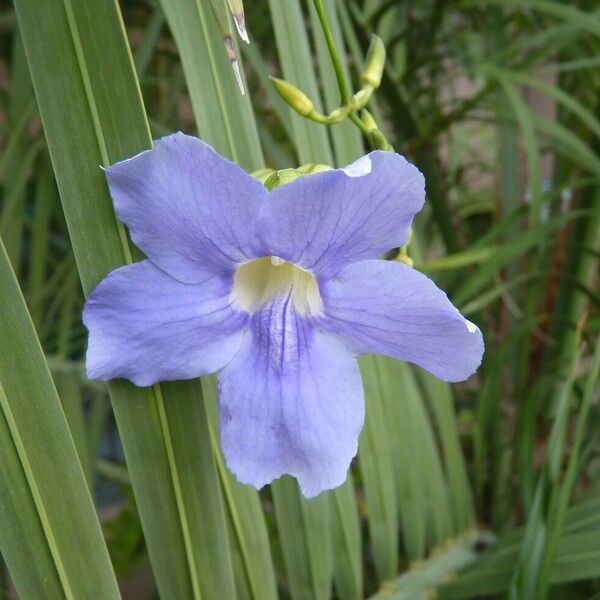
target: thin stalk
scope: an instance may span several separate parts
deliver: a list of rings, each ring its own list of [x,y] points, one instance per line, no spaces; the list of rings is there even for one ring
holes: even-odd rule
[[[322,0],[313,0],[314,5],[324,34],[334,70],[340,94],[341,102],[343,106],[349,106],[351,103],[349,88],[346,80],[342,64],[325,11]],[[369,131],[367,127],[360,117],[351,110],[348,116],[350,120],[360,129],[364,136],[368,138]]]
[[[323,5],[322,0],[313,0],[326,41],[339,88],[342,104],[347,106],[350,102],[350,96],[349,91],[341,61]]]

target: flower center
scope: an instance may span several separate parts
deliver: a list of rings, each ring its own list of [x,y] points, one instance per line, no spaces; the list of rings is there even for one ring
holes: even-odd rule
[[[312,274],[294,264],[275,256],[266,256],[241,264],[235,272],[232,294],[233,303],[237,308],[251,313],[255,312],[268,301],[279,296],[289,296],[293,302],[296,312],[306,316],[315,316],[321,313],[321,298],[317,282]]]

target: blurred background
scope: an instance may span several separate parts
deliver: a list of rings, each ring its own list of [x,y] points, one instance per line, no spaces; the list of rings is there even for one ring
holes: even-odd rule
[[[467,317],[483,330],[487,348],[482,367],[468,382],[450,387],[406,365],[369,357],[364,361],[368,416],[351,482],[344,487],[358,539],[354,583],[344,578],[340,524],[333,523],[333,564],[327,581],[304,594],[293,572],[294,553],[270,489],[260,492],[280,598],[370,597],[417,598],[480,598],[500,596],[600,599],[600,412],[598,370],[600,219],[600,7],[595,0],[558,1],[334,0],[327,2],[332,27],[355,91],[372,32],[384,39],[388,57],[382,83],[369,106],[390,143],[423,171],[427,182],[427,208],[418,216],[409,252],[417,268],[432,277]],[[106,386],[85,379],[83,365],[87,336],[81,322],[83,296],[13,7],[4,1],[0,15],[0,234],[17,275],[49,364],[98,510],[124,598],[156,598],[155,585]],[[286,77],[327,112],[339,106],[339,94],[322,34],[311,2],[254,0],[244,5],[251,44],[238,47],[266,166],[276,169],[312,162],[346,165],[369,148],[350,123],[326,127],[300,120],[276,95],[266,76]],[[178,52],[177,22],[164,2],[125,0],[120,4],[154,138],[179,130],[203,135],[202,86],[226,96],[238,93],[221,45],[219,80],[202,79],[193,62],[194,48]],[[212,13],[206,9],[197,36],[222,35]],[[9,575],[2,569],[0,597],[11,597]],[[542,581],[535,594],[528,595],[528,581]],[[240,135],[234,120],[228,137]],[[307,568],[316,569],[309,552]]]

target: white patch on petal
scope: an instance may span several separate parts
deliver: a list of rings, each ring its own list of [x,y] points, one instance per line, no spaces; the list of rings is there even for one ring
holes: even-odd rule
[[[305,316],[316,316],[322,313],[322,304],[320,292],[315,278],[310,272],[277,256],[266,256],[241,264],[235,272],[231,299],[235,307],[252,314],[266,303],[279,296],[290,296],[293,302],[293,306],[298,313]]]
[[[465,319],[466,323],[467,329],[469,332],[470,333],[475,333],[478,331],[478,327],[473,323],[470,321]]]
[[[370,173],[372,169],[372,165],[370,157],[366,155],[357,160],[353,163],[342,169],[345,174],[349,177],[360,177],[366,175]]]

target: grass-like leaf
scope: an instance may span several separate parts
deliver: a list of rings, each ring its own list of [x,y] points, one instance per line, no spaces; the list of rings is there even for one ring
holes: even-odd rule
[[[72,599],[98,597],[117,600],[120,596],[92,501],[68,426],[23,297],[3,246],[0,240],[0,337],[4,350],[0,358],[0,458],[2,465],[0,472],[0,509],[3,524],[0,528],[0,550],[7,564],[21,598]]]
[[[132,259],[123,228],[117,224],[100,167],[130,156],[150,146],[151,142],[131,58],[116,4],[99,1],[80,3],[65,2],[39,4],[28,0],[21,0],[16,6],[39,107],[84,290],[88,292],[110,270]],[[234,599],[235,594],[223,505],[211,448],[207,419],[203,409],[199,383],[185,382],[143,389],[121,381],[110,384],[110,391],[154,572],[161,595],[165,597],[192,598],[223,596]]]

